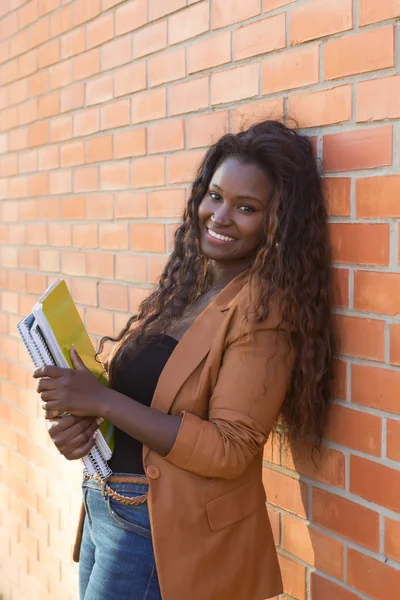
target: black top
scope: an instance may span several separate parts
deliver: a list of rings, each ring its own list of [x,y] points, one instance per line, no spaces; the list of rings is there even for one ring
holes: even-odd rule
[[[178,341],[170,336],[165,335],[158,341],[145,348],[131,359],[128,357],[121,361],[113,377],[115,382],[113,389],[143,404],[150,406],[160,376]],[[115,427],[114,434],[114,451],[109,463],[110,467],[114,473],[144,474],[142,459],[142,444],[138,441],[121,430]]]

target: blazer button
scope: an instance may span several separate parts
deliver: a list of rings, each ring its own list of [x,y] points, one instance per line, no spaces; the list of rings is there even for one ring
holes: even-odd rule
[[[160,476],[160,471],[158,467],[154,465],[149,465],[146,470],[147,476],[151,479],[158,479]]]

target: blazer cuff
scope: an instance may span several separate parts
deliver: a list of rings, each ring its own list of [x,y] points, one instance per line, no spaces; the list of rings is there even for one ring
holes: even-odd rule
[[[202,419],[186,411],[181,411],[182,419],[175,442],[171,450],[164,458],[166,460],[181,468],[185,468],[191,460],[202,426]]]

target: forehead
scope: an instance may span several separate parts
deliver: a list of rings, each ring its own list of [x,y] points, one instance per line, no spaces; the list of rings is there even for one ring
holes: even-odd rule
[[[211,185],[218,185],[224,192],[241,196],[246,196],[246,195],[262,197],[268,197],[272,188],[271,178],[260,168],[254,164],[243,163],[236,159],[232,158],[226,160],[216,169],[211,180]]]

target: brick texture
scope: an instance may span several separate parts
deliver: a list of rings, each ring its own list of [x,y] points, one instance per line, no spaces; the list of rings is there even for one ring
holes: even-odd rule
[[[400,106],[399,56],[395,45],[400,6],[396,0],[4,0],[0,1],[0,485],[0,596],[5,600],[77,600],[77,568],[69,559],[80,499],[80,466],[61,459],[48,440],[31,377],[31,364],[16,334],[16,322],[30,310],[44,288],[60,274],[66,279],[93,341],[118,333],[157,280],[172,248],[174,233],[188,199],[190,184],[207,147],[221,136],[267,118],[285,118],[309,135],[322,167],[333,262],[331,292],[337,348],[333,389],[335,398],[321,453],[310,459],[307,447],[287,448],[278,434],[269,440],[264,453],[263,480],[284,582],[284,594],[274,600],[344,600],[397,598],[400,581],[400,413],[399,402],[400,376],[400,183],[398,153]]]

